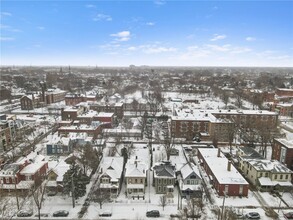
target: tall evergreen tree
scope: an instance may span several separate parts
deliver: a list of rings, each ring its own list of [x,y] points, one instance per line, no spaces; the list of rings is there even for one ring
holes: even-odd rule
[[[89,182],[89,177],[88,177],[84,174],[83,173],[80,167],[74,162],[71,164],[71,168],[64,174],[63,181],[64,185],[63,186],[63,191],[65,194],[69,194],[74,195],[74,199],[76,199],[85,195],[86,193],[86,186]]]

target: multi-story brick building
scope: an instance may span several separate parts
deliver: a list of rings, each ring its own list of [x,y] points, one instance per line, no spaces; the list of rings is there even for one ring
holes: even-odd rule
[[[123,109],[124,103],[120,102],[122,103],[115,103],[111,104],[105,103],[90,103],[90,109],[97,111],[98,113],[100,112],[113,113],[120,119],[122,119],[124,114],[124,110]]]
[[[0,172],[0,189],[9,191],[20,190],[30,190],[34,185],[38,185],[45,177],[48,170],[48,162],[44,160],[44,156],[40,155],[36,155],[34,152],[25,158],[21,158],[13,164],[6,164]]]
[[[231,141],[234,132],[236,127],[246,128],[250,128],[264,126],[268,128],[276,128],[278,119],[278,114],[274,112],[267,111],[249,110],[243,110],[239,111],[233,110],[201,110],[179,109],[175,109],[171,118],[171,136],[178,138],[185,138],[191,140],[199,136],[201,140],[207,140],[211,141],[216,138],[220,142],[227,142]]]
[[[293,170],[293,139],[285,138],[278,138],[273,140],[273,144],[272,159],[280,161],[281,163],[286,165],[289,169]]]
[[[198,148],[198,158],[203,167],[207,174],[214,188],[220,196],[226,195],[231,196],[248,196],[249,184],[242,176],[233,165],[232,162],[227,159],[221,152],[219,148],[217,149],[214,148],[210,149]]]
[[[5,151],[9,148],[9,146],[11,143],[11,132],[8,121],[0,121],[0,152]]]
[[[42,106],[43,104],[43,102],[42,102],[40,97],[39,96],[35,96],[34,94],[30,95],[26,95],[21,97],[20,100],[21,106],[21,110],[33,110],[34,108],[38,108]]]
[[[97,101],[96,95],[92,94],[88,94],[84,95],[82,94],[78,94],[68,93],[67,95],[66,93],[65,100],[65,104],[68,106],[74,106],[82,102],[86,102],[89,101],[93,102]]]
[[[83,114],[86,110],[84,107],[80,106],[73,106],[75,107],[70,107],[61,109],[61,117],[62,121],[72,121],[76,120],[79,115]]]
[[[281,88],[277,88],[276,92],[275,92],[277,96],[282,97],[293,97],[293,89]]]

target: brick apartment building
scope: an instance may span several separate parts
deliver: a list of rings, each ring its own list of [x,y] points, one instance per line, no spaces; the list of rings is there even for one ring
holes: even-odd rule
[[[273,144],[272,159],[277,160],[286,165],[289,169],[293,170],[293,140],[289,140],[285,138],[278,138],[273,140]]]

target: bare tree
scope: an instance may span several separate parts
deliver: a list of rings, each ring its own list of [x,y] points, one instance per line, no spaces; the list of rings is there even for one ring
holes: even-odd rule
[[[40,214],[40,210],[41,210],[44,199],[44,196],[47,182],[45,181],[39,185],[32,193],[32,196],[37,207],[38,213],[38,219],[40,220],[41,218]],[[38,180],[41,181],[41,180],[42,179]]]
[[[0,189],[0,216],[1,220],[3,220],[8,219],[7,212],[8,205],[7,202],[4,201],[5,199],[3,195],[4,194],[2,189]]]
[[[85,175],[89,169],[95,170],[98,166],[101,158],[101,152],[98,151],[94,149],[93,148],[91,144],[87,143],[86,145],[82,146],[80,146],[77,148],[80,153],[80,157],[78,159],[81,164],[82,164],[83,172]]]
[[[163,211],[165,207],[168,203],[167,197],[165,194],[161,196],[160,195],[159,204],[163,209]]]
[[[92,196],[93,196],[93,201],[98,203],[100,207],[101,210],[103,205],[103,204],[108,201],[110,200],[110,191],[109,193],[108,189],[101,189],[100,185],[99,185],[97,190],[95,191],[94,192]]]
[[[226,108],[227,108],[227,107],[229,100],[229,96],[228,92],[224,91],[223,90],[221,97],[221,98],[224,103]]]
[[[243,103],[242,98],[241,92],[239,91],[237,91],[235,95],[236,95],[236,99],[235,103],[236,105],[239,109],[242,108]]]
[[[135,98],[132,103],[132,107],[135,112],[135,116],[137,116],[138,106],[139,108],[139,103]]]

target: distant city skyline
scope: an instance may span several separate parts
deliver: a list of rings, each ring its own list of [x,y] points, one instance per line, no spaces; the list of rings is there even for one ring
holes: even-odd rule
[[[1,4],[0,44],[1,54],[0,65],[28,65],[97,66],[126,66],[133,65],[168,66],[252,66],[293,67],[293,1],[237,1],[202,1],[198,0],[188,1],[165,1],[161,0],[149,1],[81,1],[71,0],[57,1],[53,0],[49,1],[3,0]]]

